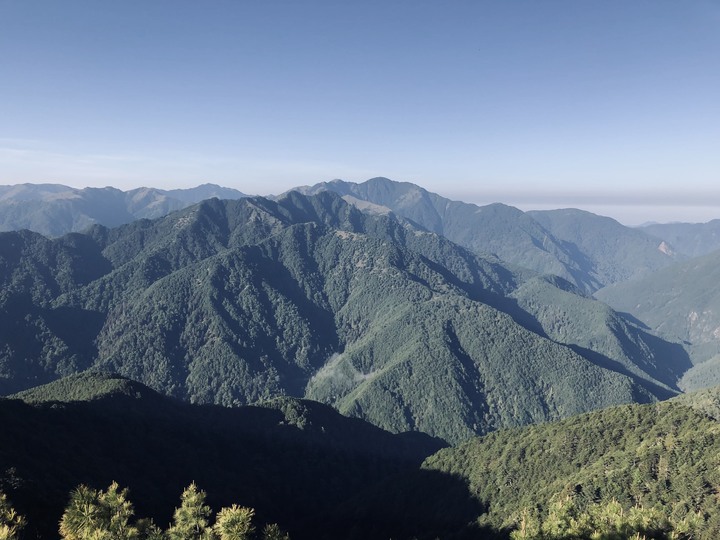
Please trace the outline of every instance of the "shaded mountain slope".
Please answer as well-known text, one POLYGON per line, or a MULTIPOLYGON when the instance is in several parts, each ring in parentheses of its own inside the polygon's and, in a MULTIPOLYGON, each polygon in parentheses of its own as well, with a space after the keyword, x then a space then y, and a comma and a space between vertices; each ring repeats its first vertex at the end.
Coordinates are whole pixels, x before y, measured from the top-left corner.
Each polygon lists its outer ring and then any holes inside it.
MULTIPOLYGON (((534 278, 529 272, 510 269, 495 259, 477 256, 449 241, 393 216, 366 215, 330 192, 309 198, 294 192, 278 202, 260 198, 231 201, 210 200, 154 221, 140 221, 111 230, 96 226, 83 235, 87 255, 101 264, 100 277, 57 288, 51 279, 44 287, 57 293, 29 297, 23 281, 13 280, 0 314, 13 330, 0 344, 0 393, 14 392, 94 365, 122 373, 170 395, 194 402, 239 405, 282 394, 313 397, 393 431, 419 430, 454 441, 498 428, 557 418, 617 403, 661 399, 674 395, 676 381, 687 365, 686 353, 634 326, 594 300, 579 295, 566 281, 534 278), (562 330, 565 321, 573 321, 573 333, 562 330)), ((36 234, 14 266, 33 265, 38 253, 63 249, 68 237, 50 241, 36 234)), ((0 241, 13 242, 29 233, 4 233, 0 241)), ((59 263, 48 258, 46 274, 54 276, 59 263)))
POLYGON ((606 285, 634 279, 670 265, 676 261, 677 257, 668 244, 647 234, 640 229, 629 228, 610 218, 575 209, 526 212, 565 246, 583 271, 590 276, 600 285, 606 285))
POLYGON ((655 509, 677 524, 685 520, 692 538, 715 539, 720 533, 720 506, 717 499, 717 488, 720 483, 720 426, 715 418, 705 415, 709 403, 717 412, 718 388, 696 396, 690 395, 652 405, 629 405, 598 411, 557 422, 497 432, 439 452, 425 461, 423 468, 465 478, 470 491, 488 512, 478 516, 477 523, 495 528, 518 527, 522 520, 537 514, 543 519, 554 504, 572 504, 581 511, 590 507, 619 501, 626 511, 637 505, 655 509))
POLYGON ((57 521, 67 501, 68 492, 82 482, 102 489, 114 480, 130 488, 138 515, 151 516, 163 527, 167 525, 183 488, 193 481, 208 492, 208 503, 216 509, 234 503, 255 507, 260 521, 275 521, 291 531, 293 538, 368 538, 372 530, 379 531, 375 537, 411 537, 450 526, 457 527, 470 516, 453 516, 460 522, 438 520, 428 514, 386 516, 381 520, 368 516, 357 522, 350 521, 339 506, 356 493, 392 478, 411 477, 431 488, 452 483, 452 478, 417 471, 422 459, 442 446, 438 442, 424 436, 393 435, 360 420, 343 417, 329 407, 309 401, 281 398, 256 406, 231 409, 213 406, 194 406, 162 397, 143 385, 117 376, 99 373, 76 376, 25 392, 14 399, 0 399, 0 418, 4 427, 0 446, 0 486, 43 538, 57 537, 57 521))
POLYGON ((684 341, 696 366, 686 374, 684 384, 685 388, 696 388, 720 383, 720 343, 718 339, 720 332, 720 252, 715 252, 659 271, 643 279, 615 285, 597 292, 597 296, 618 310, 630 313, 642 321, 659 334, 670 339, 678 339, 684 341))
POLYGON ((163 190, 152 188, 141 188, 125 191, 110 187, 77 189, 55 184, 22 184, 9 186, 0 186, 0 231, 28 229, 53 238, 71 232, 83 231, 93 224, 100 224, 113 227, 142 218, 157 218, 205 199, 216 197, 227 199, 236 199, 246 196, 239 191, 210 184, 206 184, 190 189, 163 190))

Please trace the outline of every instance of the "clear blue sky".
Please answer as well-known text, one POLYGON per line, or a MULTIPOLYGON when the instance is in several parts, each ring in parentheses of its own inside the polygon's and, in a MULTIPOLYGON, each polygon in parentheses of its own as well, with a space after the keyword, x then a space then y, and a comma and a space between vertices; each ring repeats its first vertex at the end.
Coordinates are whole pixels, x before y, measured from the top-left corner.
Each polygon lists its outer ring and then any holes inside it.
POLYGON ((621 220, 632 224, 647 219, 700 221, 720 216, 720 2, 664 0, 528 1, 350 1, 0 0, 0 183, 49 182, 77 186, 186 187, 209 181, 257 194, 279 193, 293 186, 340 178, 358 182, 377 175, 416 183, 447 196, 482 203, 500 201, 526 208, 568 206, 614 209, 621 220))

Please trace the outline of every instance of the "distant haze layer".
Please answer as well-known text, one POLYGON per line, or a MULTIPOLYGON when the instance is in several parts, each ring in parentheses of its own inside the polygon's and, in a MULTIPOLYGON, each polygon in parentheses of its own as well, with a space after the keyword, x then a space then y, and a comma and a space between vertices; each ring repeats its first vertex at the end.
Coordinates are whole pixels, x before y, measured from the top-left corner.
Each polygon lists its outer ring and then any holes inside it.
POLYGON ((544 193, 540 191, 532 192, 494 192, 490 193, 468 189, 463 191, 455 190, 444 195, 450 198, 482 205, 499 202, 516 207, 524 211, 535 210, 551 210, 563 208, 578 208, 599 215, 611 217, 628 226, 635 226, 651 222, 664 223, 677 222, 700 223, 720 218, 720 193, 707 192, 701 193, 661 193, 657 192, 607 193, 544 193))

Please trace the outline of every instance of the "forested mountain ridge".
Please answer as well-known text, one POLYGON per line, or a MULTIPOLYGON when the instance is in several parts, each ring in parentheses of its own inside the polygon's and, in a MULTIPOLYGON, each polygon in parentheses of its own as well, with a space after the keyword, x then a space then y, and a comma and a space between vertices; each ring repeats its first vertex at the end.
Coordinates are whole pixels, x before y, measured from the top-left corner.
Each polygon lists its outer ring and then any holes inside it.
MULTIPOLYGON (((589 293, 612 283, 641 276, 671 263, 693 248, 681 248, 676 255, 672 246, 675 239, 684 246, 693 243, 668 228, 668 239, 652 228, 630 229, 610 219, 579 211, 523 212, 516 208, 498 203, 482 206, 451 200, 429 192, 414 184, 375 178, 359 184, 337 180, 294 189, 307 195, 329 190, 341 194, 349 202, 370 213, 385 213, 391 211, 480 254, 493 253, 506 261, 544 273, 561 276, 589 293)), ((53 237, 84 230, 94 224, 114 227, 141 218, 157 218, 207 198, 236 199, 246 196, 239 191, 210 184, 190 189, 163 190, 152 188, 140 188, 124 192, 113 188, 88 188, 80 190, 53 184, 0 186, 0 231, 28 229, 53 237)))
POLYGON ((141 188, 125 191, 110 187, 78 189, 56 184, 20 184, 0 187, 0 231, 27 229, 52 237, 60 236, 69 232, 79 232, 94 224, 100 224, 111 227, 126 223, 142 218, 157 218, 179 209, 212 197, 234 199, 246 196, 239 191, 210 184, 206 184, 188 189, 163 190, 154 188, 141 188))
POLYGON ((303 193, 312 194, 324 191, 333 191, 348 198, 351 202, 356 199, 383 206, 477 253, 493 253, 505 261, 529 268, 544 274, 554 274, 569 280, 582 290, 591 293, 606 285, 645 274, 673 263, 677 259, 668 246, 661 249, 662 241, 639 230, 626 227, 611 219, 580 211, 564 210, 545 212, 523 212, 516 208, 498 203, 482 206, 447 199, 408 182, 395 182, 385 178, 375 178, 359 184, 339 180, 298 188, 303 193))
POLYGON ((660 399, 674 395, 676 382, 689 365, 682 347, 658 339, 557 278, 537 278, 527 271, 508 268, 495 259, 476 255, 441 237, 390 215, 367 215, 330 192, 308 197, 293 192, 279 201, 257 198, 228 201, 210 200, 153 221, 141 220, 112 230, 99 226, 54 240, 26 232, 0 234, 0 242, 15 248, 0 251, 3 293, 0 316, 7 331, 0 344, 0 392, 8 393, 97 365, 122 373, 167 394, 195 402, 239 405, 282 394, 312 397, 395 432, 419 430, 454 441, 499 428, 558 418, 612 404, 660 399))

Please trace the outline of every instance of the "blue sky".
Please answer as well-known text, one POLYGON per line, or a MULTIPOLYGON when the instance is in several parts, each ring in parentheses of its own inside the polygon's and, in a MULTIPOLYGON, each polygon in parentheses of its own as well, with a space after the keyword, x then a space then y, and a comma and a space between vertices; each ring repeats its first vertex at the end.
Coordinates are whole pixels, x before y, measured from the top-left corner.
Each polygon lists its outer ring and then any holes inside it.
POLYGON ((648 220, 704 221, 720 215, 720 3, 707 1, 421 1, 156 1, 0 0, 0 183, 49 182, 76 186, 183 187, 212 182, 259 194, 279 193, 293 186, 340 178, 358 182, 377 175, 416 183, 447 196, 480 203, 500 201, 526 208, 580 206, 633 224, 648 220))

